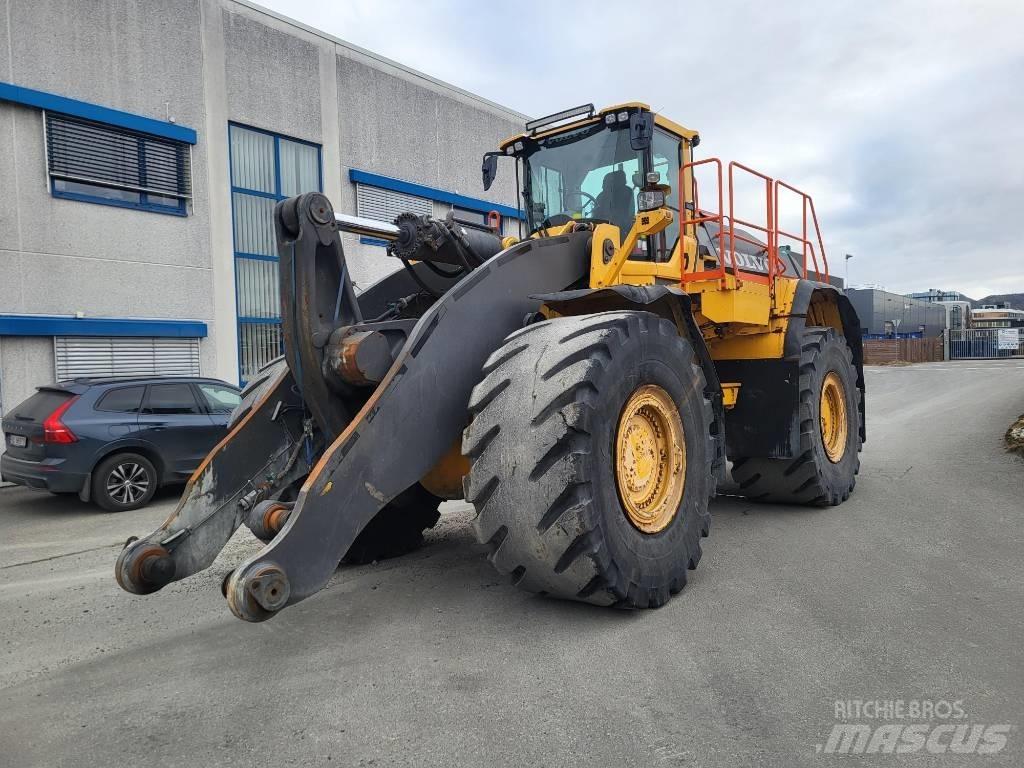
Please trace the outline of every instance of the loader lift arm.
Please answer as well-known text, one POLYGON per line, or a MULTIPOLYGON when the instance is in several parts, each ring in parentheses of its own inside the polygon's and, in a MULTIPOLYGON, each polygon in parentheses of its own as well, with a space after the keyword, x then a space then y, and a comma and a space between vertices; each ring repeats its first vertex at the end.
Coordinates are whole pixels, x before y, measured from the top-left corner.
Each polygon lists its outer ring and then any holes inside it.
MULTIPOLYGON (((248 622, 265 620, 282 608, 305 599, 323 587, 358 534, 389 501, 420 480, 456 442, 466 424, 470 392, 488 355, 541 304, 532 296, 567 289, 585 279, 589 266, 588 231, 522 242, 496 254, 451 287, 418 318, 402 327, 392 363, 372 389, 345 381, 326 360, 350 338, 352 327, 367 332, 395 330, 395 321, 364 322, 357 308, 333 211, 324 195, 308 194, 282 202, 275 210, 288 357, 251 411, 205 461, 170 520, 151 535, 126 547, 117 563, 118 581, 127 590, 145 594, 208 566, 246 515, 240 504, 270 455, 287 464, 293 442, 280 438, 277 453, 266 450, 274 441, 250 442, 257 424, 281 432, 281 403, 296 429, 308 413, 325 448, 303 483, 281 529, 266 547, 240 564, 225 581, 225 593, 232 613, 248 622), (228 464, 241 479, 230 490, 223 481, 228 464), (322 293, 335 277, 338 294, 322 293), (195 535, 202 527, 217 535, 195 535)), ((276 486, 259 499, 275 497, 276 486)))

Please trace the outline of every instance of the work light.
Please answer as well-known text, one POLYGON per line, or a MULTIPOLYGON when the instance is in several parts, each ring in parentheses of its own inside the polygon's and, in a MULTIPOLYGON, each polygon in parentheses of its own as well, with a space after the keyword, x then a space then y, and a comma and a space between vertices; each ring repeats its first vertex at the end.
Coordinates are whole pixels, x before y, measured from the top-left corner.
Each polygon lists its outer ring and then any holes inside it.
POLYGON ((646 189, 639 192, 637 204, 640 211, 649 211, 664 207, 666 198, 665 191, 661 189, 646 189))

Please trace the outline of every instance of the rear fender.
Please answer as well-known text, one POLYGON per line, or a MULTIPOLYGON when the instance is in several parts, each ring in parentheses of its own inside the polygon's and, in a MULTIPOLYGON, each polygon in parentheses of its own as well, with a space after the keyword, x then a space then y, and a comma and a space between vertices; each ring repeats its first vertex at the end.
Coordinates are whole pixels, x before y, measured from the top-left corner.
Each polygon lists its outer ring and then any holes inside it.
POLYGON ((801 340, 806 328, 818 326, 833 327, 842 334, 851 350, 854 364, 857 374, 857 385, 861 392, 860 437, 866 443, 865 414, 865 396, 866 388, 864 374, 862 332, 858 317, 848 297, 832 285, 801 279, 794 296, 792 315, 785 335, 785 358, 799 360, 801 340))
POLYGON ((104 445, 94 456, 90 470, 90 476, 103 460, 116 453, 129 452, 140 454, 146 458, 153 464, 158 476, 158 483, 165 484, 170 478, 165 475, 166 469, 165 464, 159 452, 153 444, 148 441, 144 441, 128 438, 104 445))
MULTIPOLYGON (((799 362, 806 327, 833 327, 844 336, 851 350, 857 375, 857 387, 864 393, 863 354, 860 327, 856 314, 846 296, 832 286, 808 280, 800 280, 796 289, 785 333, 782 357, 777 359, 734 359, 717 361, 720 374, 725 380, 741 382, 738 404, 727 414, 727 453, 731 457, 792 458, 798 454, 800 443, 799 390, 799 362)), ((863 418, 864 400, 862 396, 861 403, 860 434, 863 441, 866 437, 863 418)))

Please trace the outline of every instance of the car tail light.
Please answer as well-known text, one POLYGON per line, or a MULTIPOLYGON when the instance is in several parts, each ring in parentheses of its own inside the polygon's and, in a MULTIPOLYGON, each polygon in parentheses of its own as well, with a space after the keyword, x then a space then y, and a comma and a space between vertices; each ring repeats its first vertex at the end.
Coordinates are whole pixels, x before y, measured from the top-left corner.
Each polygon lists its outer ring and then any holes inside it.
POLYGON ((43 442, 54 444, 69 444, 77 441, 77 436, 60 420, 63 415, 79 397, 75 396, 60 404, 43 422, 43 442))

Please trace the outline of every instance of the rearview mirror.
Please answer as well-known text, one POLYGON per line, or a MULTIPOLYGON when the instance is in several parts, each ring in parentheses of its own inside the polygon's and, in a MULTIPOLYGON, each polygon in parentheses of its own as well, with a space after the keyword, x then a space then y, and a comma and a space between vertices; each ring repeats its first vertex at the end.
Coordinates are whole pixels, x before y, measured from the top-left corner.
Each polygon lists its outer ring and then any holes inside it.
POLYGON ((488 152, 483 156, 482 169, 482 176, 483 188, 486 192, 491 187, 496 176, 498 153, 488 152))
POLYGON ((652 112, 638 112, 632 114, 629 121, 630 141, 631 150, 640 151, 646 150, 650 145, 653 134, 654 121, 652 112))

